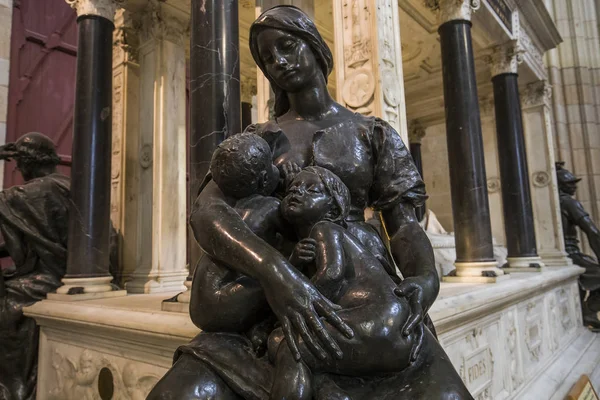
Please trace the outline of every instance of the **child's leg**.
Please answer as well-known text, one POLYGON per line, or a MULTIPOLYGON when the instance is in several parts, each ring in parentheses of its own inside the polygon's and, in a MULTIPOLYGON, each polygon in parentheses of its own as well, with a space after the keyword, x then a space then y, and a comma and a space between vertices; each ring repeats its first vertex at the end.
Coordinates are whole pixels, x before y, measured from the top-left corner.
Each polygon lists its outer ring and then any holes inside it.
POLYGON ((280 343, 277 353, 275 363, 276 374, 270 397, 271 400, 310 400, 313 398, 312 375, 308 366, 302 361, 296 362, 285 340, 280 343))

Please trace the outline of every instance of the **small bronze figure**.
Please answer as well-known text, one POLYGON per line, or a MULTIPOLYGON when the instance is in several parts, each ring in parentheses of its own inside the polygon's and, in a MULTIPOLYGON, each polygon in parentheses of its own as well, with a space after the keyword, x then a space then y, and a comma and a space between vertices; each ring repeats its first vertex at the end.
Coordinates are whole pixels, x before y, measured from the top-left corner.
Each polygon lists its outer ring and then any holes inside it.
POLYGON ((264 12, 250 28, 250 47, 255 61, 270 81, 275 94, 274 120, 247 128, 265 142, 252 139, 261 152, 245 150, 250 156, 230 165, 227 160, 238 145, 228 139, 214 154, 210 172, 193 207, 190 224, 205 255, 196 270, 193 282, 190 309, 191 320, 204 331, 176 352, 174 365, 152 390, 148 399, 194 398, 199 399, 254 399, 313 398, 321 400, 459 399, 473 399, 445 353, 424 322, 440 288, 431 246, 413 211, 426 199, 424 184, 399 134, 383 120, 354 113, 335 102, 327 91, 327 78, 333 67, 333 55, 312 22, 298 7, 278 6, 264 12), (381 212, 389 238, 389 252, 383 238, 363 218, 367 206, 381 212), (279 170, 278 186, 272 189, 276 175, 273 165, 279 170), (390 317, 389 328, 377 315, 390 317), (296 199, 312 190, 310 198, 296 199), (272 161, 265 157, 267 143, 272 161), (397 276, 394 261, 404 276, 397 276))
POLYGON ((41 133, 28 133, 13 143, 8 143, 0 148, 0 160, 15 160, 25 183, 0 191, 0 228, 4 241, 1 245, 2 256, 10 256, 14 264, 2 272, 2 278, 5 288, 4 296, 0 296, 0 399, 22 400, 35 398, 37 374, 38 342, 39 331, 34 320, 23 315, 22 308, 41 300, 61 285, 61 280, 66 270, 66 257, 69 193, 69 178, 58 173, 56 168, 60 161, 53 142, 41 133))
POLYGON ((600 255, 600 231, 585 210, 580 202, 573 197, 576 193, 577 183, 581 180, 575 176, 568 170, 564 168, 564 162, 557 162, 556 165, 563 229, 566 251, 575 264, 585 268, 584 274, 580 276, 579 282, 581 294, 584 324, 593 330, 600 330, 600 321, 597 316, 600 311, 600 266, 598 262, 600 255), (586 236, 590 245, 596 256, 596 259, 580 251, 577 228, 581 229, 586 236))

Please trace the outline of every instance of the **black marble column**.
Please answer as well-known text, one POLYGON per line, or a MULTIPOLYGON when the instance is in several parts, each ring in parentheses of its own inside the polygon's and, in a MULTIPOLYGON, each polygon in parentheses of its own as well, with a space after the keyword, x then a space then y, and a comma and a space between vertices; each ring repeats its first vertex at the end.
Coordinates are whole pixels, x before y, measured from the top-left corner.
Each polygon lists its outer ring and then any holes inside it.
POLYGON ((518 85, 518 75, 513 73, 498 74, 493 79, 498 151, 500 169, 506 241, 509 258, 526 257, 537 257, 537 251, 526 152, 523 129, 522 113, 518 85))
MULTIPOLYGON (((410 141, 410 151, 414 162, 421 177, 423 177, 423 166, 422 161, 421 142, 414 142, 410 141)), ((422 221, 424 217, 426 208, 424 204, 423 206, 415 208, 415 214, 418 221, 422 221)))
POLYGON ((483 145, 471 33, 471 22, 464 20, 457 20, 442 24, 439 29, 441 43, 446 123, 453 215, 457 257, 457 263, 490 262, 494 259, 483 145))
MULTIPOLYGON (((227 136, 241 131, 239 39, 238 0, 191 0, 190 92, 190 188, 191 204, 195 201, 200 186, 208 170, 213 151, 227 136)), ((192 234, 188 243, 190 251, 190 272, 192 273, 201 252, 192 234)))
POLYGON ((78 46, 73 136, 71 179, 71 205, 68 232, 68 254, 66 278, 84 278, 109 276, 110 195, 111 187, 112 69, 113 23, 103 17, 88 15, 78 17, 78 46))

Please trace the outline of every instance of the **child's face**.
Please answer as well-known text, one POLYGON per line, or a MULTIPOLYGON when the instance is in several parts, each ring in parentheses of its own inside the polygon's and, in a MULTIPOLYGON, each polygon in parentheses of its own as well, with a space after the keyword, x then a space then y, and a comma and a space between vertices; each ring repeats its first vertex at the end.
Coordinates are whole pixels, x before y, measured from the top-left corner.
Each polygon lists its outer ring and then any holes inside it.
POLYGON ((282 209, 284 217, 290 221, 296 221, 306 223, 312 223, 320 221, 330 211, 333 202, 320 178, 316 174, 304 171, 298 174, 289 187, 285 197, 282 202, 282 209))

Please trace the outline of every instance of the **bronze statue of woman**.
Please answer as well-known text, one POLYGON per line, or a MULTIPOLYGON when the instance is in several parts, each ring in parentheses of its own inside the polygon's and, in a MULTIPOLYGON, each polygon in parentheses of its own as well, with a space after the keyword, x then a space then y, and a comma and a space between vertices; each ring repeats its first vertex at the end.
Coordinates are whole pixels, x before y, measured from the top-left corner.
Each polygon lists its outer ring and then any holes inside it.
MULTIPOLYGON (((415 336, 416 358, 401 372, 377 376, 341 376, 315 371, 315 399, 472 399, 470 394, 432 333, 422 322, 440 290, 430 242, 416 220, 414 211, 426 198, 424 185, 400 136, 383 120, 354 113, 334 101, 327 91, 327 78, 333 67, 332 53, 309 18, 299 8, 279 5, 263 13, 250 27, 250 47, 256 63, 269 80, 275 93, 275 119, 248 129, 265 139, 271 148, 274 164, 282 170, 288 165, 324 167, 337 175, 351 192, 351 208, 344 225, 382 264, 398 284, 395 294, 407 298, 410 309, 402 334, 415 336), (366 206, 381 211, 389 239, 389 251, 373 228, 363 220, 366 206), (402 273, 403 279, 396 276, 391 257, 402 273)), ((194 274, 190 312, 193 322, 204 331, 177 351, 173 366, 151 392, 148 399, 271 399, 275 367, 265 352, 264 342, 274 328, 273 321, 277 321, 295 358, 299 359, 298 346, 304 346, 320 357, 319 350, 325 349, 329 357, 344 357, 334 337, 352 338, 354 332, 340 315, 340 308, 320 293, 306 276, 294 268, 286 258, 254 233, 234 209, 235 200, 227 196, 208 178, 195 203, 190 220, 196 239, 206 254, 194 274)), ((392 349, 381 346, 372 349, 373 360, 392 349)))

